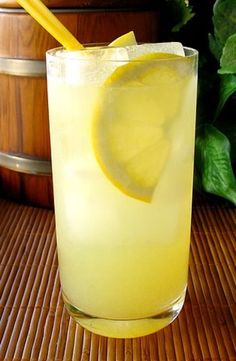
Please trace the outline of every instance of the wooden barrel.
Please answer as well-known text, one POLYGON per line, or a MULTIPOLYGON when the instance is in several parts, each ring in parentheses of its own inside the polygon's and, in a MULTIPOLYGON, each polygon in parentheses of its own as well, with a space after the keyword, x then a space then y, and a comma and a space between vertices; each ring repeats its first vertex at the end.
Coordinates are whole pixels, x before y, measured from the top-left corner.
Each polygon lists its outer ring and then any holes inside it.
MULTIPOLYGON (((53 207, 53 199, 50 154, 50 147, 45 70, 45 54, 46 50, 60 45, 13 0, 0 0, 0 191, 2 196, 33 205, 48 207, 53 207)), ((103 0, 50 0, 44 2, 71 32, 83 43, 111 41, 123 33, 134 29, 138 42, 157 41, 159 32, 159 10, 153 6, 154 1, 140 0, 103 0)))

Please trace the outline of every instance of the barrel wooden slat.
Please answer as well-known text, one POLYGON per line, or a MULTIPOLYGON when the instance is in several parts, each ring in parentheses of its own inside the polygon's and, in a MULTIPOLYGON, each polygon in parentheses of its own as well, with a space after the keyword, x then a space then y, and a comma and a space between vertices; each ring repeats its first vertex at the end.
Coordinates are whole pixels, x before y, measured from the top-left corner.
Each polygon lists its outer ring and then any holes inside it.
POLYGON ((46 83, 43 78, 27 77, 22 77, 19 82, 18 76, 13 76, 0 74, 1 87, 5 90, 1 92, 0 103, 1 135, 1 151, 20 154, 21 152, 25 155, 39 157, 50 160, 50 152, 49 127, 47 119, 48 113, 46 91, 46 83))
POLYGON ((6 168, 0 168, 0 191, 3 196, 7 198, 18 200, 19 202, 28 203, 45 207, 53 207, 53 201, 52 178, 50 177, 46 177, 35 175, 31 175, 22 173, 14 172, 6 168))
MULTIPOLYGON (((106 11, 98 11, 94 10, 92 11, 61 13, 55 14, 59 19, 82 43, 99 42, 108 42, 113 40, 118 36, 129 31, 134 30, 138 40, 141 42, 157 40, 159 29, 159 13, 157 10, 129 11, 106 11)), ((0 13, 0 34, 8 34, 8 36, 0 36, 0 57, 7 57, 31 59, 45 59, 45 51, 59 45, 39 24, 26 13, 0 13)))

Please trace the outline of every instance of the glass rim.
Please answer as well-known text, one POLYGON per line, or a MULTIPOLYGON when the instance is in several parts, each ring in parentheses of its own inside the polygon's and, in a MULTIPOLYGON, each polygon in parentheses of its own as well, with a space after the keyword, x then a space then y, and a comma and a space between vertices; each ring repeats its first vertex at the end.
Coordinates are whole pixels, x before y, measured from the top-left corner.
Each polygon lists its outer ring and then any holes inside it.
MULTIPOLYGON (((72 61, 87 62, 91 60, 92 59, 85 59, 79 58, 75 56, 66 56, 63 54, 71 54, 75 55, 84 52, 90 51, 92 49, 87 49, 87 48, 80 50, 68 50, 61 46, 56 48, 48 49, 46 52, 46 57, 49 58, 57 59, 59 61, 72 61)), ((198 55, 199 51, 191 47, 185 46, 183 46, 184 51, 190 52, 184 56, 179 56, 167 58, 163 58, 147 60, 142 60, 128 59, 130 60, 124 59, 108 59, 104 58, 100 60, 103 62, 136 62, 144 62, 148 61, 151 62, 182 61, 183 59, 190 58, 194 58, 198 55)), ((91 48, 96 46, 100 49, 105 49, 108 47, 103 43, 89 43, 83 45, 91 47, 91 48)), ((125 48, 120 46, 121 47, 115 47, 113 48, 120 49, 125 48)), ((149 44, 153 44, 155 43, 151 43, 149 44)), ((144 43, 147 44, 149 43, 144 43)))

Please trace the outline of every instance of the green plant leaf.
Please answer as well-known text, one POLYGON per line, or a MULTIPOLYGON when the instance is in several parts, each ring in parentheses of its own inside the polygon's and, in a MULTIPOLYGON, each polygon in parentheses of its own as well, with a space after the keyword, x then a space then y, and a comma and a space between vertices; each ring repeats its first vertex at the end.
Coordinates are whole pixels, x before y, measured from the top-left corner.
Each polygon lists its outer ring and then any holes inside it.
POLYGON ((230 142, 231 147, 231 151, 230 153, 232 162, 236 162, 236 124, 235 119, 224 119, 224 122, 220 122, 222 123, 218 125, 218 129, 223 133, 226 135, 230 142))
POLYGON ((221 45, 219 43, 212 34, 208 34, 209 48, 211 52, 217 61, 220 62, 221 55, 222 51, 221 45))
POLYGON ((164 0, 163 6, 164 6, 163 10, 166 15, 166 20, 171 27, 171 31, 174 32, 178 32, 194 15, 194 13, 192 13, 192 9, 191 7, 187 5, 185 0, 164 0))
POLYGON ((216 1, 213 7, 213 14, 214 34, 216 39, 219 43, 221 46, 221 48, 223 48, 229 36, 233 35, 236 31, 236 0, 216 0, 216 1))
POLYGON ((226 102, 233 93, 236 92, 236 75, 230 74, 225 74, 220 77, 219 97, 219 101, 215 112, 215 116, 214 119, 216 120, 219 116, 226 102))
POLYGON ((236 74, 236 33, 232 35, 227 39, 224 47, 222 53, 220 60, 221 69, 218 70, 218 73, 223 74, 236 74))
POLYGON ((176 9, 178 12, 178 21, 177 23, 172 29, 173 32, 178 32, 194 15, 194 13, 192 13, 192 8, 186 4, 187 3, 183 0, 176 0, 174 1, 176 4, 176 9))
POLYGON ((196 139, 196 154, 195 159, 196 171, 201 180, 202 187, 205 191, 219 196, 229 200, 236 206, 236 179, 232 167, 230 157, 230 144, 226 136, 218 130, 213 125, 206 124, 199 129, 196 139))
POLYGON ((214 34, 209 34, 208 37, 209 45, 209 49, 219 63, 222 53, 223 49, 228 38, 232 35, 236 33, 236 0, 216 0, 216 1, 213 7, 213 15, 212 19, 214 27, 214 34))

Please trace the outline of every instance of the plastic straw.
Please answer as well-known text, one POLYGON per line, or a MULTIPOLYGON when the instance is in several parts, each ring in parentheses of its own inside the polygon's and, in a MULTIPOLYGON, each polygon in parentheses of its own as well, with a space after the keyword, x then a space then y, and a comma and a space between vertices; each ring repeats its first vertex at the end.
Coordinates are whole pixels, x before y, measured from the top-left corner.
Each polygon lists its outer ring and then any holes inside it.
POLYGON ((84 48, 80 43, 56 17, 40 0, 17 0, 18 3, 49 33, 65 48, 69 50, 76 50, 84 48))

